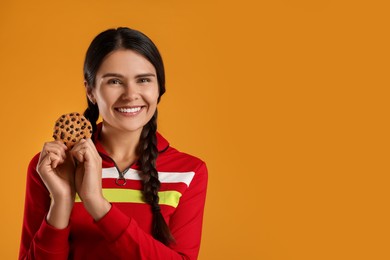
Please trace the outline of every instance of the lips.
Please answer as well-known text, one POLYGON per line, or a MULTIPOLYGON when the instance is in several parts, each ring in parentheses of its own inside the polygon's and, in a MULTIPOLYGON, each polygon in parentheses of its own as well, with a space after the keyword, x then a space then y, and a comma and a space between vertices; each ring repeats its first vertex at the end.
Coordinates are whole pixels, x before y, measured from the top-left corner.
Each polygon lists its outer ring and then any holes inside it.
POLYGON ((146 106, 125 106, 123 107, 118 107, 114 108, 120 115, 124 116, 128 116, 132 117, 137 115, 143 111, 143 108, 146 106))
POLYGON ((122 113, 135 113, 139 112, 142 108, 140 105, 139 107, 123 108, 116 108, 116 110, 122 113))

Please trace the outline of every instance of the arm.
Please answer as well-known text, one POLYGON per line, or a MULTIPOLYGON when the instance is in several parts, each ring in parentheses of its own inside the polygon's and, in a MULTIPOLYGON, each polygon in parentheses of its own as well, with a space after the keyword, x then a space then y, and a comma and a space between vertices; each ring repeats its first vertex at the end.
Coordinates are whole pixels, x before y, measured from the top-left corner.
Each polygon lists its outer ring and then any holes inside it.
MULTIPOLYGON (((48 224, 46 217, 51 207, 51 200, 49 192, 36 170, 40 156, 38 153, 31 161, 28 167, 26 189, 24 217, 21 242, 20 246, 19 259, 67 259, 68 255, 69 245, 68 246, 69 227, 62 229, 58 229, 48 224)), ((55 209, 51 212, 55 217, 57 210, 55 209)))
POLYGON ((109 245, 111 253, 121 259, 196 259, 199 252, 201 236, 203 215, 206 194, 207 182, 207 170, 206 166, 203 162, 197 169, 194 178, 189 187, 180 199, 180 202, 170 220, 169 226, 177 243, 169 247, 156 240, 150 235, 144 232, 133 219, 129 218, 113 205, 109 212, 101 219, 95 223, 104 235, 109 245))

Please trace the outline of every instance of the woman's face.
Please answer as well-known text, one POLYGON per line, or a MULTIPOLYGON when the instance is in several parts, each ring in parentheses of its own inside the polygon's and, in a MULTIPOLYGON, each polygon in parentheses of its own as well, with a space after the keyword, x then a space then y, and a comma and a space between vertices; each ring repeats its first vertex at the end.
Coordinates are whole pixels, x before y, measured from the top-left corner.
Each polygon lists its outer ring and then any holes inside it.
POLYGON ((100 114, 104 121, 104 127, 114 128, 121 131, 142 131, 142 127, 147 124, 155 112, 159 95, 159 91, 156 71, 153 65, 149 61, 139 54, 130 50, 116 50, 106 56, 96 74, 96 85, 94 89, 88 88, 87 93, 91 101, 97 102, 100 114))

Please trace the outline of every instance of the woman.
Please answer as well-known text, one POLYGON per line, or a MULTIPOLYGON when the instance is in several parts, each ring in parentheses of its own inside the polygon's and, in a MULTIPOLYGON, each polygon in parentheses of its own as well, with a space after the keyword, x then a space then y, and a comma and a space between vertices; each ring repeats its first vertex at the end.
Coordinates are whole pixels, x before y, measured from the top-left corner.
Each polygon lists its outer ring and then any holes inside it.
POLYGON ((199 252, 202 222, 207 182, 207 169, 204 162, 194 157, 176 150, 157 131, 157 105, 165 90, 165 80, 163 63, 157 48, 149 38, 140 32, 127 28, 105 30, 93 40, 87 52, 84 67, 84 75, 88 106, 84 114, 92 124, 94 132, 92 138, 80 141, 71 149, 67 149, 65 145, 58 141, 45 143, 41 152, 32 159, 28 169, 25 210, 19 259, 196 259, 199 252), (99 114, 103 118, 102 123, 96 124, 99 114))

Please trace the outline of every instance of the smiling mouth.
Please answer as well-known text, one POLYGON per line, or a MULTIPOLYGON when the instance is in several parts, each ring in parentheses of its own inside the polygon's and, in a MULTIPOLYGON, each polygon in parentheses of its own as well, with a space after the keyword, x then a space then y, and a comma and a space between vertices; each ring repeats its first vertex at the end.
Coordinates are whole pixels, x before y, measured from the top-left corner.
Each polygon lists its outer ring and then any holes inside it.
POLYGON ((139 112, 142 108, 143 107, 133 107, 129 108, 116 108, 116 110, 122 113, 135 113, 139 112))

